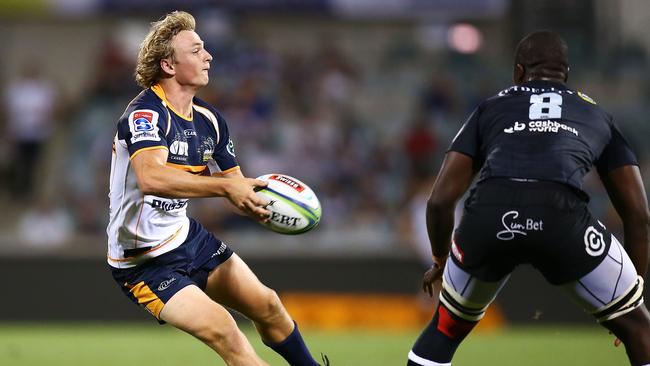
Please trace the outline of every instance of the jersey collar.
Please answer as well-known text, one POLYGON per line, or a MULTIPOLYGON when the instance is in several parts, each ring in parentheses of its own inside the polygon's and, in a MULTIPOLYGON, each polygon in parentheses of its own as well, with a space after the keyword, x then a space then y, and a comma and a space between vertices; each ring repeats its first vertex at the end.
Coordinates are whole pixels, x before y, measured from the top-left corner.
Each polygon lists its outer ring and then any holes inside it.
POLYGON ((167 108, 168 108, 178 116, 187 121, 192 122, 193 120, 193 107, 191 110, 190 115, 189 117, 182 114, 174 109, 167 99, 164 90, 160 84, 156 84, 152 86, 151 85, 151 90, 163 101, 167 108))

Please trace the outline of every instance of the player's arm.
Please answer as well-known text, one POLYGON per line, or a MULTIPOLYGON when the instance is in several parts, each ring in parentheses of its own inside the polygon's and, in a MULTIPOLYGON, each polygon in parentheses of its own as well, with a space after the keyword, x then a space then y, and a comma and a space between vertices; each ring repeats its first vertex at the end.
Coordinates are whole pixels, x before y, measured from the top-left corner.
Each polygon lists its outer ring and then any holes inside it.
POLYGON ((168 166, 166 164, 168 153, 167 149, 162 148, 156 149, 139 151, 132 157, 131 162, 139 187, 143 194, 148 194, 171 198, 216 197, 227 197, 235 207, 256 218, 263 219, 270 213, 262 207, 267 203, 254 193, 254 188, 266 186, 266 182, 241 176, 233 176, 226 179, 194 175, 168 166))
POLYGON ((433 255, 434 267, 426 273, 423 282, 423 289, 432 295, 432 284, 440 278, 450 249, 452 232, 454 225, 454 214, 456 204, 470 185, 475 173, 473 167, 473 158, 468 155, 450 150, 446 155, 441 168, 435 180, 431 194, 427 204, 426 215, 427 229, 433 255))
POLYGON ((634 265, 638 274, 645 277, 648 263, 648 254, 650 239, 649 235, 650 215, 646 195, 639 168, 634 165, 626 165, 609 171, 606 175, 602 173, 601 177, 613 204, 623 223, 624 231, 624 246, 634 265))
MULTIPOLYGON (((216 172, 211 174, 212 177, 221 178, 227 178, 225 179, 232 178, 245 178, 240 168, 236 166, 236 168, 228 170, 227 172, 216 172)), ((235 213, 241 215, 245 215, 247 214, 236 207, 233 207, 234 214, 235 213)), ((268 218, 266 218, 262 221, 268 221, 268 218)))

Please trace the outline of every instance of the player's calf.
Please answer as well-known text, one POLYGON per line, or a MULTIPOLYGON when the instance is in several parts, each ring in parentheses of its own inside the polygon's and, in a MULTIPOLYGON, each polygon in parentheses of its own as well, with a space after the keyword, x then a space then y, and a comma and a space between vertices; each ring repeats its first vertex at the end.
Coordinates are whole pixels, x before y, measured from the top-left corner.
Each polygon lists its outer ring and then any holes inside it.
POLYGON ((454 300, 448 289, 443 286, 440 297, 440 303, 433 319, 420 336, 408 355, 408 365, 434 366, 449 365, 456 350, 460 344, 484 315, 487 306, 472 307, 454 300))
POLYGON ((454 261, 450 259, 447 263, 443 276, 443 286, 439 297, 440 301, 435 316, 419 337, 408 356, 408 365, 434 366, 449 365, 456 350, 462 341, 483 317, 489 305, 503 286, 509 280, 507 276, 498 281, 490 282, 480 280, 473 276, 457 265, 454 261))
POLYGON ((650 315, 644 306, 640 306, 622 316, 600 323, 605 327, 611 331, 616 337, 622 341, 631 364, 635 366, 640 365, 646 366, 650 364, 650 315))

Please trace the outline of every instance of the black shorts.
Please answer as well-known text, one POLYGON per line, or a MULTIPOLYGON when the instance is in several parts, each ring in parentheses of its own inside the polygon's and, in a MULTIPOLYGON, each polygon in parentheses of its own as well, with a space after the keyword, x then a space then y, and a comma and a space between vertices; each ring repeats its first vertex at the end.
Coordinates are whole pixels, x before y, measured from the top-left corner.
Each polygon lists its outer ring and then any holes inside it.
POLYGON ((551 182, 527 182, 504 179, 491 179, 478 185, 466 202, 462 219, 454 234, 452 246, 452 258, 462 269, 484 281, 497 281, 510 273, 519 264, 528 263, 536 267, 551 284, 557 285, 578 279, 593 270, 607 254, 611 243, 611 235, 599 221, 593 218, 588 210, 586 201, 578 192, 567 186, 551 182))
POLYGON ((163 254, 133 268, 119 269, 111 267, 113 277, 127 297, 135 303, 143 307, 161 322, 160 313, 169 299, 183 288, 189 285, 195 285, 204 291, 209 273, 232 256, 233 252, 227 245, 215 237, 194 220, 190 218, 190 227, 187 238, 178 248, 163 254))

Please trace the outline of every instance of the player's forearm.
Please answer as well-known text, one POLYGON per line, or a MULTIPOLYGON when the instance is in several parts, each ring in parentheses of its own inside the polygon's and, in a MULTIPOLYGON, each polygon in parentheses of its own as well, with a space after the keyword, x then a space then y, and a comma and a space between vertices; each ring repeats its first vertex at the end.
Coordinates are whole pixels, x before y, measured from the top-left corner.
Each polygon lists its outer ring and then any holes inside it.
POLYGON ((427 229, 431 245, 433 257, 441 258, 446 257, 449 253, 451 242, 451 235, 454 224, 454 212, 455 204, 445 203, 441 203, 429 200, 427 207, 426 219, 427 223, 427 229))
POLYGON ((171 198, 185 198, 206 197, 225 196, 228 189, 228 185, 232 183, 227 179, 223 179, 204 176, 198 176, 173 168, 166 166, 154 166, 153 165, 143 167, 143 172, 139 175, 138 184, 142 193, 171 198))

